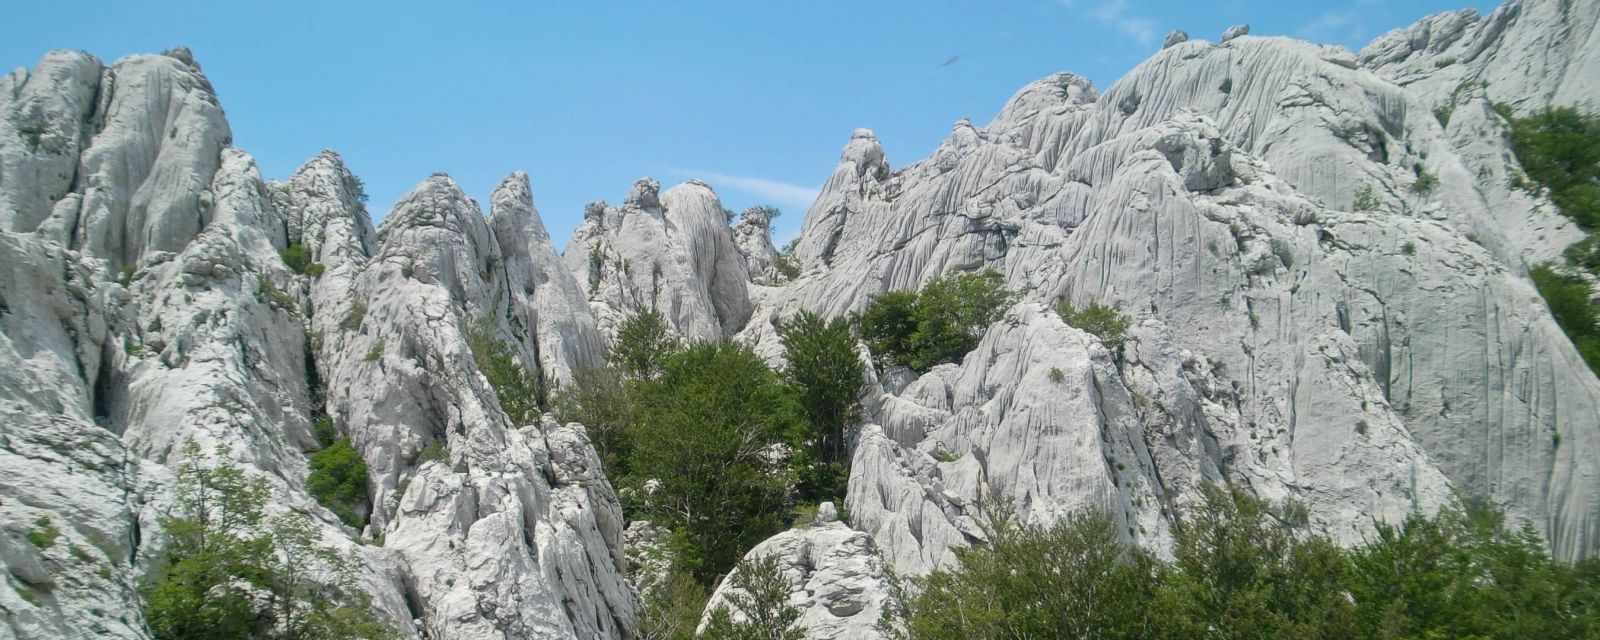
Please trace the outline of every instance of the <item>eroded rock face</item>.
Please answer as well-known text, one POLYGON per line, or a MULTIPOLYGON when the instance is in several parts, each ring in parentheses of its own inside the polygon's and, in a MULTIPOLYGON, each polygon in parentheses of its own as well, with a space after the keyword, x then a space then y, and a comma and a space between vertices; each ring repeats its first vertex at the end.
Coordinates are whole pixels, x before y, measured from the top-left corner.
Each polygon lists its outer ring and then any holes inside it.
POLYGON ((566 372, 593 357, 595 336, 570 275, 558 266, 520 175, 498 189, 495 228, 447 178, 429 179, 375 234, 357 182, 330 151, 315 157, 283 183, 266 185, 249 155, 227 146, 227 127, 210 87, 186 50, 132 57, 105 68, 85 54, 53 52, 34 71, 7 76, 0 130, 0 255, 0 414, 1 501, 0 560, 8 577, 0 596, 7 638, 148 637, 135 588, 163 556, 160 517, 169 506, 178 451, 188 439, 269 482, 269 513, 296 511, 313 516, 323 543, 358 555, 358 586, 370 595, 378 614, 408 638, 627 637, 634 621, 633 596, 622 579, 620 507, 579 425, 510 424, 466 346, 462 330, 480 319, 533 374, 566 372), (366 532, 352 530, 305 493, 312 418, 328 413, 367 457, 375 499, 366 532), (292 242, 301 245, 314 268, 297 274, 279 256, 292 242), (444 460, 417 461, 420 443, 449 442, 444 460))
POLYGON ((657 309, 675 332, 693 340, 711 340, 729 336, 744 327, 752 312, 747 289, 750 279, 743 256, 714 193, 706 184, 695 179, 660 193, 658 182, 647 178, 636 183, 621 209, 594 202, 585 210, 585 218, 565 247, 563 259, 589 302, 601 333, 611 336, 622 321, 641 310, 657 309))
MULTIPOLYGON (((789 603, 802 612, 797 625, 804 628, 807 639, 874 639, 887 637, 877 626, 885 609, 898 610, 883 561, 872 536, 852 528, 836 520, 819 518, 816 523, 780 533, 760 543, 745 555, 746 559, 777 557, 784 577, 794 587, 789 603)), ((745 620, 744 613, 731 606, 727 596, 733 591, 730 574, 713 593, 708 603, 701 628, 718 607, 726 606, 735 621, 745 620)))
MULTIPOLYGON (((1594 510, 1571 497, 1593 493, 1586 452, 1600 443, 1600 385, 1547 314, 1524 274, 1524 260, 1553 259, 1580 234, 1547 203, 1495 180, 1518 170, 1504 142, 1504 124, 1481 97, 1442 125, 1416 93, 1364 70, 1349 51, 1278 38, 1241 37, 1221 46, 1182 41, 1158 53, 1101 95, 1078 77, 1060 73, 1023 88, 986 128, 961 121, 932 157, 895 172, 882 171, 875 137, 857 132, 810 212, 796 253, 806 274, 793 284, 763 296, 745 336, 772 358, 782 353, 770 323, 804 307, 832 316, 862 309, 879 292, 918 286, 943 273, 995 268, 1029 301, 1114 304, 1134 320, 1133 341, 1118 374, 1127 390, 1160 410, 1139 412, 1141 427, 1179 440, 1146 444, 1164 492, 1180 503, 1196 483, 1216 477, 1249 486, 1263 496, 1308 501, 1315 519, 1341 540, 1358 538, 1347 519, 1368 510, 1397 514, 1413 500, 1429 504, 1446 483, 1495 500, 1546 533, 1558 555, 1571 559, 1594 552, 1594 510), (1413 188, 1424 174, 1438 178, 1435 190, 1413 188), (1324 457, 1350 446, 1360 456, 1324 457)), ((863 487, 900 486, 915 496, 941 495, 921 466, 904 464, 868 435, 861 448, 879 452, 863 487)), ((918 496, 921 524, 950 505, 918 496)), ((959 517, 919 529, 918 537, 947 526, 945 540, 957 540, 959 517)), ((1013 469, 997 465, 971 477, 1004 476, 1013 469)), ((889 556, 904 564, 893 540, 879 538, 889 556)), ((939 407, 953 413, 983 406, 977 397, 967 406, 939 407)), ((913 413, 927 424, 940 423, 922 406, 913 413)), ((916 384, 884 403, 888 413, 916 384)), ((888 443, 901 433, 885 421, 888 443)))
POLYGON ((1362 64, 1434 107, 1453 107, 1471 98, 1470 91, 1486 93, 1491 102, 1507 104, 1524 116, 1549 106, 1594 105, 1600 90, 1600 3, 1594 0, 1514 0, 1503 4, 1486 17, 1471 9, 1437 14, 1379 37, 1359 52, 1362 64))

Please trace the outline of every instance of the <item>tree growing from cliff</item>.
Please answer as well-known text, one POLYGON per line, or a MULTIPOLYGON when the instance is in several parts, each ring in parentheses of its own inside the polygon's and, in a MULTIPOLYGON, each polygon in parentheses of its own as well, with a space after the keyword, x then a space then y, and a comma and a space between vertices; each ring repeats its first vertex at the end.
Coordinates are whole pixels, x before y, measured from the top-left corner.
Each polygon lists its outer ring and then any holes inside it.
POLYGON ((226 453, 219 449, 216 464, 206 464, 198 444, 191 440, 183 445, 173 508, 159 519, 168 538, 164 554, 143 591, 146 621, 159 640, 211 640, 261 638, 276 640, 307 640, 339 638, 370 640, 393 638, 394 632, 373 615, 368 597, 354 588, 355 561, 321 544, 316 526, 303 514, 287 514, 267 519, 264 510, 270 492, 265 482, 226 462, 226 453), (316 579, 323 574, 335 577, 330 584, 316 579))
POLYGON ((984 331, 1001 317, 1016 296, 1004 287, 1004 277, 990 268, 980 272, 945 275, 931 280, 919 292, 893 291, 878 296, 860 316, 861 334, 882 364, 906 366, 917 372, 924 372, 938 364, 958 362, 977 345, 984 331))
POLYGON ((801 406, 814 432, 810 434, 812 459, 802 482, 802 492, 812 502, 843 498, 843 485, 847 475, 844 470, 848 462, 845 444, 845 429, 860 419, 860 395, 863 384, 864 367, 856 352, 856 342, 849 320, 843 317, 827 321, 808 311, 801 311, 778 328, 787 364, 783 372, 785 380, 798 391, 801 406))

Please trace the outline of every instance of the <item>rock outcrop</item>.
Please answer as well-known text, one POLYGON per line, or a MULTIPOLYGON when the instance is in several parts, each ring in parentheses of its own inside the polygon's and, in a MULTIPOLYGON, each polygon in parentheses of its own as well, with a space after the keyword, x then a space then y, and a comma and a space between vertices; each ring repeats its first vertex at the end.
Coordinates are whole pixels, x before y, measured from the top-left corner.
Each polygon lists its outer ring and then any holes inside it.
POLYGON ((251 157, 229 146, 229 130, 210 86, 186 50, 156 56, 132 56, 106 68, 85 53, 51 52, 34 71, 7 76, 0 132, 0 250, 5 257, 0 286, 0 454, 5 526, 0 538, 7 588, 0 590, 7 638, 148 637, 136 586, 163 560, 160 517, 168 508, 180 446, 190 439, 270 483, 269 511, 310 513, 323 543, 356 554, 359 585, 385 620, 407 637, 480 638, 524 635, 618 639, 632 634, 634 599, 623 578, 620 506, 580 425, 511 424, 462 337, 468 326, 486 326, 536 378, 560 376, 596 358, 598 336, 572 276, 557 261, 520 175, 497 190, 495 226, 445 177, 429 179, 374 233, 358 182, 331 151, 318 155, 282 184, 264 184, 251 157), (305 492, 313 419, 327 414, 367 459, 374 502, 361 511, 371 522, 365 531, 352 530, 305 492), (279 254, 294 244, 310 264, 294 272, 279 254), (438 442, 443 459, 418 460, 423 445, 438 442))
POLYGON ((695 179, 662 192, 657 181, 646 178, 636 182, 622 207, 616 208, 599 201, 586 206, 584 220, 567 243, 562 257, 589 302, 601 333, 610 336, 624 319, 641 310, 654 309, 660 312, 673 330, 692 340, 711 340, 729 336, 744 327, 752 312, 747 288, 750 280, 743 255, 723 214, 723 207, 709 186, 695 179))
MULTIPOLYGON (((748 559, 776 557, 783 576, 793 587, 789 604, 802 612, 797 624, 807 639, 828 640, 835 639, 870 640, 889 637, 878 626, 885 610, 897 611, 899 606, 890 583, 889 573, 872 536, 839 522, 832 503, 825 503, 819 508, 816 522, 780 533, 755 546, 744 557, 748 559)), ((731 573, 713 593, 706 607, 702 629, 715 609, 726 607, 733 621, 744 621, 746 616, 728 598, 733 591, 731 573)))

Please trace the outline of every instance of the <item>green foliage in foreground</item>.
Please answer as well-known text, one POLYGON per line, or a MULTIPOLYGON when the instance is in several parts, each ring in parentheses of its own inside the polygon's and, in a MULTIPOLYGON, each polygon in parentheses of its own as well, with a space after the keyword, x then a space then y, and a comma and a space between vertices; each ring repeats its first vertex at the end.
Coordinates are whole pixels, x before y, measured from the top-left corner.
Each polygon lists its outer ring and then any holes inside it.
POLYGON ((1591 370, 1600 373, 1600 315, 1589 301, 1589 287, 1585 281, 1575 276, 1560 274, 1547 265, 1539 265, 1530 270, 1530 275, 1558 324, 1572 341, 1591 370))
POLYGON ((930 573, 908 601, 904 625, 884 624, 901 637, 931 640, 950 638, 1257 639, 1281 638, 1470 639, 1600 638, 1600 562, 1589 560, 1573 566, 1552 561, 1531 528, 1510 529, 1498 513, 1474 504, 1448 508, 1432 518, 1414 514, 1398 525, 1379 524, 1374 540, 1348 551, 1306 528, 1304 510, 1290 506, 1276 508, 1241 493, 1207 487, 1204 503, 1176 529, 1175 559, 1165 563, 1120 541, 1115 524, 1103 516, 1081 516, 1044 528, 1024 526, 1003 514, 989 519, 990 544, 958 551, 959 567, 930 573))
POLYGON ((712 611, 705 632, 699 637, 703 640, 803 640, 806 636, 804 627, 798 624, 802 612, 789 603, 790 585, 781 572, 781 564, 777 557, 771 555, 752 559, 743 559, 728 579, 732 590, 726 592, 726 601, 712 611))
POLYGON ((184 445, 173 509, 160 519, 168 538, 165 554, 141 592, 145 602, 145 617, 154 636, 161 640, 208 640, 255 639, 286 640, 339 639, 370 640, 395 637, 395 633, 373 615, 368 597, 353 586, 356 578, 354 560, 320 544, 315 524, 299 513, 267 518, 262 511, 270 493, 265 482, 224 461, 210 466, 203 463, 199 446, 191 440, 184 445), (318 582, 320 575, 333 575, 333 583, 318 582))
POLYGON ((937 364, 957 362, 976 346, 984 331, 999 318, 1016 296, 1004 287, 1004 277, 993 269, 976 273, 964 273, 942 276, 929 282, 919 291, 891 291, 878 296, 860 316, 861 334, 882 365, 902 365, 923 373, 937 364))

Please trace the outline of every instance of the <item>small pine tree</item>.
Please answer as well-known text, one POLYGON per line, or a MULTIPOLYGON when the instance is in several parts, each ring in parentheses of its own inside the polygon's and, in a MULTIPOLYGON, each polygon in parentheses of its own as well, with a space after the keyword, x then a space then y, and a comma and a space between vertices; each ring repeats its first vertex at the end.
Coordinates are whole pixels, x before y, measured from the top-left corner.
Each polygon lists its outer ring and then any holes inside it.
POLYGON ((769 556, 743 559, 728 578, 730 590, 724 593, 727 604, 720 605, 712 611, 704 632, 699 636, 704 640, 802 640, 806 637, 805 629, 799 622, 802 612, 789 602, 791 588, 777 556, 769 556), (736 619, 734 615, 735 610, 740 616, 736 619))

